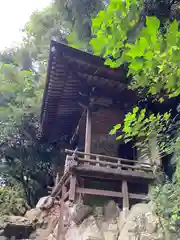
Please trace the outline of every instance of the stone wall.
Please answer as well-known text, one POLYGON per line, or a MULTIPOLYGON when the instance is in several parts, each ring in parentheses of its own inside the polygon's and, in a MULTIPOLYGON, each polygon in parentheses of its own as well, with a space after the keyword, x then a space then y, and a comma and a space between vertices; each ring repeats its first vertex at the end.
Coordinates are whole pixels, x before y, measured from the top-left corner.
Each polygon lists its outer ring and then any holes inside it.
MULTIPOLYGON (((80 203, 71 205, 69 202, 65 203, 65 207, 63 213, 64 228, 59 231, 61 234, 61 240, 163 240, 168 239, 163 236, 157 216, 153 214, 151 203, 146 204, 140 203, 132 206, 126 218, 123 212, 114 201, 110 201, 101 206, 94 206, 92 207, 84 205, 80 203)), ((54 206, 42 211, 40 208, 33 209, 27 212, 25 217, 10 217, 7 223, 1 224, 0 239, 5 240, 14 240, 18 239, 35 240, 57 240, 58 224, 60 217, 60 206, 54 202, 54 206), (11 230, 16 228, 17 231, 13 232, 14 235, 11 235, 11 230), (23 234, 19 239, 20 229, 23 234), (36 230, 33 232, 35 226, 36 226, 36 230)))
MULTIPOLYGON (((161 231, 158 220, 157 216, 153 215, 151 206, 150 202, 149 204, 140 203, 135 205, 131 208, 127 217, 125 219, 124 213, 118 206, 114 201, 110 201, 103 206, 93 206, 95 207, 86 206, 80 203, 72 205, 66 203, 63 215, 64 225, 64 229, 60 229, 62 240, 138 240, 163 240, 164 238, 161 231)), ((49 224, 46 224, 44 231, 41 227, 41 230, 38 229, 35 231, 42 234, 36 234, 36 238, 31 237, 30 239, 42 240, 56 240, 58 229, 58 221, 54 221, 55 224, 53 226, 49 217, 49 224)), ((58 220, 59 218, 58 213, 54 219, 58 220)))

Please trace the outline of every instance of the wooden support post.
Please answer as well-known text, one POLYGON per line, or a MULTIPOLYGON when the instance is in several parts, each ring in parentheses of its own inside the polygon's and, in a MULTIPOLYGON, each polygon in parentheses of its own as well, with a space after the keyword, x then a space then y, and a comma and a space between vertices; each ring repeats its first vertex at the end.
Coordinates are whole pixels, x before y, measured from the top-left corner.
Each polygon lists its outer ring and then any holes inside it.
POLYGON ((128 216, 129 210, 129 203, 128 188, 127 181, 124 180, 122 183, 122 187, 123 201, 123 207, 124 217, 126 218, 128 216))
MULTIPOLYGON (((90 108, 89 110, 89 106, 87 109, 86 118, 86 126, 85 141, 85 153, 90 153, 91 151, 91 132, 92 118, 92 114, 90 108)), ((88 157, 90 156, 85 156, 86 159, 90 158, 88 157)))
POLYGON ((61 204, 60 209, 59 224, 58 222, 57 238, 55 239, 60 240, 65 240, 64 221, 64 210, 65 206, 64 201, 64 197, 66 193, 66 188, 63 184, 62 189, 61 204))
POLYGON ((76 189, 76 176, 75 175, 71 175, 70 183, 69 196, 69 200, 73 202, 75 201, 76 189))
POLYGON ((55 187, 57 185, 60 179, 60 174, 58 172, 56 175, 55 183, 55 187))

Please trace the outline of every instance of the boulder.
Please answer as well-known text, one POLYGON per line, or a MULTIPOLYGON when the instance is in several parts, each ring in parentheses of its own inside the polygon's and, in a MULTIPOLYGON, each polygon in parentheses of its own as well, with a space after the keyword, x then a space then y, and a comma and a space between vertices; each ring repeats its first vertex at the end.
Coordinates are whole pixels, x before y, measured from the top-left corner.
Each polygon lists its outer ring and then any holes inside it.
POLYGON ((119 231, 117 221, 112 221, 114 222, 110 223, 103 235, 104 235, 104 239, 107 240, 117 240, 119 233, 119 231))
POLYGON ((104 219, 107 221, 114 219, 118 217, 120 213, 120 210, 118 206, 115 201, 109 201, 107 205, 104 206, 104 219))
POLYGON ((153 215, 152 211, 151 206, 150 204, 144 204, 140 203, 142 204, 137 204, 132 207, 126 220, 125 221, 119 236, 118 240, 129 240, 131 236, 133 240, 135 237, 142 240, 162 240, 162 234, 159 227, 158 226, 159 224, 157 216, 153 215))
POLYGON ((82 236, 82 240, 104 240, 103 236, 99 229, 97 225, 94 217, 92 216, 89 217, 83 221, 78 230, 79 230, 79 234, 81 234, 78 236, 82 236))
POLYGON ((53 206, 54 200, 51 196, 47 196, 40 198, 37 204, 36 205, 37 210, 38 208, 43 209, 49 209, 53 206))
POLYGON ((78 225, 86 218, 91 214, 92 214, 93 210, 92 207, 85 205, 84 205, 80 203, 81 204, 75 204, 71 207, 69 209, 70 218, 78 225))
POLYGON ((37 208, 33 209, 32 209, 26 212, 25 217, 31 221, 31 222, 35 222, 38 221, 39 218, 41 214, 41 210, 39 209, 35 209, 37 208))
POLYGON ((0 223, 0 232, 2 237, 9 238, 13 237, 16 239, 25 239, 29 238, 29 235, 34 231, 34 227, 31 221, 28 219, 24 217, 16 216, 8 216, 3 219, 5 220, 1 220, 0 223))

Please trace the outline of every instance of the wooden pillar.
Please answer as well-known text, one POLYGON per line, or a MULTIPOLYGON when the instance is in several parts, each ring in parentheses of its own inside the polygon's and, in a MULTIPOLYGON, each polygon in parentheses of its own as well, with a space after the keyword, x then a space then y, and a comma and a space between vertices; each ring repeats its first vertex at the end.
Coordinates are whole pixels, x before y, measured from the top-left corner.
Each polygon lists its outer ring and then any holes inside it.
POLYGON ((75 201, 76 187, 76 176, 75 175, 71 175, 70 184, 69 195, 69 199, 72 203, 73 202, 75 201))
POLYGON ((62 194, 60 202, 61 203, 60 206, 60 214, 59 219, 57 232, 57 236, 56 240, 65 240, 64 222, 64 207, 65 209, 64 197, 66 192, 66 188, 63 184, 62 189, 62 194))
POLYGON ((124 217, 126 218, 128 216, 129 210, 129 203, 128 188, 127 181, 124 180, 122 183, 122 187, 123 201, 123 209, 124 217))
POLYGON ((150 141, 149 139, 150 145, 151 155, 150 160, 151 158, 151 164, 154 165, 160 166, 161 164, 161 160, 158 146, 157 141, 157 137, 155 131, 150 137, 150 141))
POLYGON ((85 153, 90 153, 91 151, 91 132, 92 118, 92 114, 90 108, 89 110, 89 106, 87 109, 86 118, 86 126, 85 141, 85 153))

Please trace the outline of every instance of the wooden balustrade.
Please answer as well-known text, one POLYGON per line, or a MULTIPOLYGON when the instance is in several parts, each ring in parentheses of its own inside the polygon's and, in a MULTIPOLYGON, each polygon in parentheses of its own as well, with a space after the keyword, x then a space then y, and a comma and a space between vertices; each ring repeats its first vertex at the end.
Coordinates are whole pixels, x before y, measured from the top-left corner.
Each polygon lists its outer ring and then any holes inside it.
POLYGON ((69 150, 68 149, 64 151, 68 154, 66 160, 70 162, 68 163, 66 163, 65 172, 67 169, 67 167, 71 166, 71 167, 76 165, 78 166, 82 164, 86 165, 88 164, 92 166, 101 167, 112 168, 120 170, 120 169, 127 170, 135 170, 139 171, 139 170, 147 172, 151 172, 153 171, 153 167, 152 164, 148 163, 141 163, 135 160, 126 159, 97 154, 87 153, 85 153, 77 151, 69 150))

